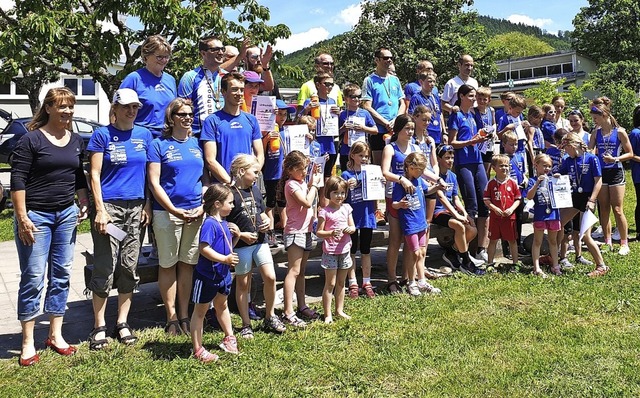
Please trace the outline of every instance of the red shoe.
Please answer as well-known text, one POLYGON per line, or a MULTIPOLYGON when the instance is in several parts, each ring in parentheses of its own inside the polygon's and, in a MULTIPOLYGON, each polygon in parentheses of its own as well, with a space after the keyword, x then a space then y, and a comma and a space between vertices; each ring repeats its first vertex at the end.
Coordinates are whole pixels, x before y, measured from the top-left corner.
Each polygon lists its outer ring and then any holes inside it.
POLYGON ((367 298, 373 298, 375 297, 375 293, 371 284, 372 283, 367 283, 362 286, 367 298))
POLYGON ((542 265, 551 266, 552 264, 552 259, 550 255, 547 255, 539 257, 539 264, 542 265))
POLYGON ((37 364, 40 360, 40 356, 36 353, 35 355, 29 358, 24 359, 21 357, 19 357, 19 365, 22 367, 26 367, 31 366, 37 364))
POLYGON ((63 349, 56 346, 52 343, 51 339, 47 338, 45 342, 45 346, 50 348, 52 349, 59 354, 65 356, 70 356, 75 354, 77 350, 77 348, 73 346, 70 345, 69 347, 63 349))
POLYGON ((357 284, 351 284, 349 287, 349 297, 353 299, 357 299, 359 296, 359 288, 357 284))

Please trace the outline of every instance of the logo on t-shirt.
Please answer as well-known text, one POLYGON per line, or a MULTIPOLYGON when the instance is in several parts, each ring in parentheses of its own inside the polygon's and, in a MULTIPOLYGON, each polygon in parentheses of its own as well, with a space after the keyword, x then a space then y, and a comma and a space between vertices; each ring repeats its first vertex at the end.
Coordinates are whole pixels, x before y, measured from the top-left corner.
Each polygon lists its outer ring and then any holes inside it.
POLYGON ((236 121, 232 121, 229 125, 230 128, 235 129, 242 129, 243 127, 241 123, 236 121))

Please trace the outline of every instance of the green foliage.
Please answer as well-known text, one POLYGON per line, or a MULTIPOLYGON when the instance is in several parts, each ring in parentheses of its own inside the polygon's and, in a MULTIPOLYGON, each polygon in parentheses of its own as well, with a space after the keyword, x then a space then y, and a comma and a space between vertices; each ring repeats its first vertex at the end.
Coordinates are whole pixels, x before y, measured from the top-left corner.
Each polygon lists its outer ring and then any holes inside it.
MULTIPOLYGON (((91 2, 75 0, 26 0, 18 2, 9 11, 0 11, 0 53, 5 57, 0 72, 0 79, 6 82, 15 77, 21 71, 34 76, 40 73, 39 83, 51 81, 59 73, 92 76, 110 97, 126 74, 141 66, 139 43, 152 34, 161 34, 174 46, 175 50, 167 71, 178 78, 185 72, 199 63, 196 44, 199 37, 215 33, 227 43, 238 43, 242 37, 251 37, 253 44, 274 43, 277 38, 289 37, 290 31, 284 24, 270 26, 266 24, 270 17, 268 8, 259 4, 257 0, 225 0, 219 1, 201 0, 186 2, 171 0, 96 0, 91 2), (231 11, 236 20, 226 20, 223 16, 223 10, 231 11), (122 69, 113 74, 109 69, 121 61, 122 69), (104 30, 105 21, 116 26, 113 30, 104 30), (133 25, 141 25, 141 29, 133 29, 133 25), (126 19, 136 22, 127 24, 126 19)), ((39 90, 33 90, 36 96, 39 90)))
POLYGON ((484 27, 486 34, 490 37, 512 32, 518 32, 528 36, 533 36, 549 45, 557 51, 562 50, 567 50, 571 49, 571 43, 568 37, 569 31, 559 31, 557 36, 552 34, 550 34, 536 26, 526 25, 522 23, 513 23, 504 19, 494 18, 490 16, 478 16, 478 22, 484 27))
POLYGON ((573 20, 575 29, 571 36, 574 41, 574 47, 580 53, 587 54, 597 62, 613 62, 627 60, 636 60, 640 58, 640 8, 640 3, 636 0, 589 0, 589 6, 583 7, 573 20))
POLYGON ((492 51, 497 59, 504 60, 510 58, 514 58, 551 53, 556 50, 544 41, 539 39, 534 36, 518 32, 510 32, 497 35, 489 39, 488 49, 492 51))
POLYGON ((381 46, 389 47, 395 57, 396 71, 401 81, 410 81, 415 79, 415 66, 419 60, 427 59, 433 62, 441 81, 445 81, 457 74, 457 61, 460 54, 470 53, 476 62, 475 77, 483 84, 487 84, 496 73, 495 58, 485 50, 486 37, 481 26, 476 22, 476 13, 464 11, 464 7, 472 5, 470 0, 440 0, 436 1, 404 0, 388 0, 382 1, 370 0, 362 3, 363 11, 359 21, 353 31, 347 32, 337 45, 335 56, 339 60, 342 70, 348 71, 349 81, 361 82, 374 68, 373 56, 375 49, 381 46))

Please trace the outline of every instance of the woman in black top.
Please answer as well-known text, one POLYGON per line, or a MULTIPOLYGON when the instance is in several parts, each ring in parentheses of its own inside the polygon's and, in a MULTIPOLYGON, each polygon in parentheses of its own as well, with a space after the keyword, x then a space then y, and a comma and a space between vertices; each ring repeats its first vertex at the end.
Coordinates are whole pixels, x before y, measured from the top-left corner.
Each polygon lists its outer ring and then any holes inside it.
POLYGON ((50 326, 45 345, 61 355, 68 356, 76 353, 76 348, 68 344, 62 336, 62 325, 69 289, 69 280, 73 258, 77 223, 86 218, 88 202, 87 195, 87 182, 82 169, 82 156, 84 145, 81 137, 70 131, 75 102, 75 95, 68 88, 54 88, 49 90, 40 109, 27 126, 30 131, 19 140, 13 152, 11 179, 11 195, 15 214, 14 231, 21 272, 18 296, 18 318, 21 322, 23 338, 19 365, 24 366, 34 365, 40 359, 35 349, 33 332, 36 318, 40 312, 40 302, 46 274, 49 278, 43 311, 49 315, 50 326), (73 202, 77 192, 79 207, 73 202))

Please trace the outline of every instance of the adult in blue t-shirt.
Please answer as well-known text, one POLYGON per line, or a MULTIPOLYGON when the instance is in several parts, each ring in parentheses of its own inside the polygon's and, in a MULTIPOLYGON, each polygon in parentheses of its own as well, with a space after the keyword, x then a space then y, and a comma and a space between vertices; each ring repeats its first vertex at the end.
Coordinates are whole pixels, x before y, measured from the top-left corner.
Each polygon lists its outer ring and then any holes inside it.
MULTIPOLYGON (((92 235, 94 247, 94 269, 87 289, 93 292, 93 305, 96 328, 90 333, 90 348, 97 349, 107 346, 105 320, 106 300, 114 284, 118 287, 118 303, 131 302, 132 293, 139 281, 137 266, 140 247, 141 228, 150 222, 150 203, 145 200, 147 151, 152 141, 152 136, 149 130, 134 124, 138 110, 141 106, 136 93, 130 89, 120 89, 115 92, 112 110, 115 122, 94 132, 86 149, 90 152, 90 184, 94 198, 95 210, 92 215, 92 235)), ((118 305, 118 317, 120 321, 116 326, 116 336, 119 341, 126 344, 132 344, 136 339, 126 321, 130 305, 118 305)))
POLYGON ((171 56, 171 46, 161 35, 155 35, 147 38, 141 47, 142 59, 145 67, 128 74, 121 83, 120 88, 129 88, 135 91, 142 105, 136 118, 135 123, 150 130, 155 137, 160 137, 164 124, 164 113, 167 106, 177 95, 177 88, 175 78, 163 71, 171 56))
POLYGON ((234 157, 241 153, 255 155, 261 168, 264 163, 264 151, 261 132, 256 117, 241 110, 245 80, 243 74, 232 72, 222 77, 221 88, 224 99, 224 108, 206 118, 200 136, 200 141, 204 150, 205 163, 212 175, 212 180, 224 183, 231 183, 229 172, 234 157))

